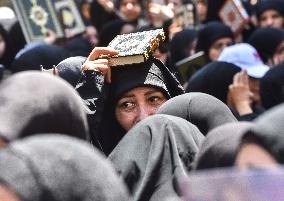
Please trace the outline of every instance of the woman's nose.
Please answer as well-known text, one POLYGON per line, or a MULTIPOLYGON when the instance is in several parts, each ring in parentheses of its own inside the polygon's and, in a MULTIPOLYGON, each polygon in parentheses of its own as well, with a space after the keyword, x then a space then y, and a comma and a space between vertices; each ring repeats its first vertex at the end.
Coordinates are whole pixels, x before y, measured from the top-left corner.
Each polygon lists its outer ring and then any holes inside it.
POLYGON ((153 109, 149 107, 145 107, 141 106, 140 108, 139 106, 137 117, 137 122, 138 122, 142 120, 147 117, 152 115, 155 114, 155 113, 153 109))

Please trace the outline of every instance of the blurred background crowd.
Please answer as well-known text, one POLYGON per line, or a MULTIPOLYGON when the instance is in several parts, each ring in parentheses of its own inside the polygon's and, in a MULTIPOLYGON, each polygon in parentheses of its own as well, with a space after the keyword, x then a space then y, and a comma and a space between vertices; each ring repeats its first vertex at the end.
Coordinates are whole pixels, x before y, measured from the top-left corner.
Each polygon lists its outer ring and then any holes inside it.
MULTIPOLYGON (((185 171, 194 172, 198 170, 236 166, 240 168, 261 167, 274 167, 284 162, 284 108, 282 104, 284 100, 284 0, 244 0, 240 1, 208 0, 74 0, 85 25, 85 31, 78 34, 65 34, 64 38, 58 39, 53 31, 49 30, 42 40, 27 42, 11 1, 7 0, 0 0, 0 147, 8 146, 0 154, 0 196, 6 197, 8 201, 21 200, 73 200, 128 200, 159 200, 181 200, 181 192, 173 181, 180 181, 185 171), (96 102, 96 112, 92 111, 92 104, 98 98, 89 97, 91 85, 87 74, 82 82, 82 71, 81 67, 94 48, 107 46, 118 35, 164 28, 166 39, 152 55, 161 61, 152 60, 150 66, 155 64, 164 73, 162 69, 166 66, 176 85, 166 77, 163 81, 166 89, 171 99, 161 106, 155 115, 130 130, 125 129, 122 136, 114 136, 107 138, 96 133, 104 133, 112 124, 105 121, 107 110, 100 111, 100 102, 96 102), (225 6, 228 2, 237 2, 232 14, 226 14, 225 6), (90 120, 89 116, 100 112, 102 117, 90 120), (94 148, 83 140, 90 142, 104 153, 98 151, 92 152, 94 148), (41 137, 26 137, 39 133, 46 134, 41 137), (48 73, 62 77, 65 81, 52 77, 48 73), (97 128, 98 123, 105 123, 102 127, 97 128), (72 137, 56 135, 58 132, 72 137), (88 108, 88 117, 86 113, 86 104, 88 108), (88 92, 83 88, 88 85, 88 92)), ((95 89, 101 92, 100 78, 96 78, 95 89)), ((132 72, 129 85, 139 76, 132 72)), ((122 80, 113 80, 114 85, 122 84, 122 80)), ((110 97, 119 99, 113 93, 110 97)))

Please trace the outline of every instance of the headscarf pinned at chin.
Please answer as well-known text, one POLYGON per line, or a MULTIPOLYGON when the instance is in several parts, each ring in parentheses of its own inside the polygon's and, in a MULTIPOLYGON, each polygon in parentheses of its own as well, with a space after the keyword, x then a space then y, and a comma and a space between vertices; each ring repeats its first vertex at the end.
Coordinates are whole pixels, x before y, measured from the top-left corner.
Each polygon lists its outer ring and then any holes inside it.
POLYGON ((160 89, 168 98, 170 98, 180 94, 184 93, 183 88, 177 80, 163 64, 162 62, 155 58, 150 58, 147 62, 138 64, 134 64, 125 66, 119 66, 112 69, 112 74, 111 95, 112 93, 116 102, 122 95, 128 91, 137 87, 148 86, 160 89))

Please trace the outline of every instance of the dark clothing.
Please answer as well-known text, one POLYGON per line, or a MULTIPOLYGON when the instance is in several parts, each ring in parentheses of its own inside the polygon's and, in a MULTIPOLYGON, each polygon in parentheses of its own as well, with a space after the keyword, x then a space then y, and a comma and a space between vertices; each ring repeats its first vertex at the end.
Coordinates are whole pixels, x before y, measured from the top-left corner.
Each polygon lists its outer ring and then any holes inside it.
POLYGON ((246 130, 247 130, 254 124, 247 122, 233 122, 235 123, 230 123, 219 126, 214 129, 208 133, 200 148, 200 149, 196 158, 195 165, 194 165, 196 170, 207 169, 226 167, 230 167, 234 166, 235 161, 239 144, 240 144, 241 139, 246 130))
POLYGON ((128 23, 127 22, 121 19, 116 19, 118 20, 114 20, 107 23, 103 26, 99 33, 99 45, 97 46, 103 47, 108 46, 108 45, 116 36, 121 34, 121 31, 124 25, 128 23))
POLYGON ((12 65, 11 70, 14 73, 29 70, 41 70, 42 67, 46 69, 50 69, 54 66, 56 65, 63 60, 69 57, 70 55, 69 51, 63 47, 55 45, 43 44, 35 47, 25 52, 17 58, 15 60, 12 65))
POLYGON ((86 113, 84 104, 75 90, 68 84, 64 81, 51 75, 38 72, 29 72, 18 73, 8 78, 1 83, 0 88, 0 136, 9 142, 19 138, 40 133, 59 133, 87 140, 89 139, 89 132, 86 113))
MULTIPOLYGON (((13 43, 12 45, 12 40, 8 33, 7 32, 1 24, 0 25, 0 36, 3 40, 5 44, 5 49, 3 54, 0 58, 0 64, 2 64, 5 68, 9 69, 14 59, 16 53, 14 47, 13 43)), ((1 75, 0 78, 2 77, 1 75)), ((0 70, 1 72, 1 68, 0 70)))
POLYGON ((264 62, 265 63, 274 56, 278 47, 284 40, 284 31, 280 29, 274 28, 261 28, 263 29, 259 29, 252 33, 252 34, 248 40, 248 43, 252 45, 258 52, 264 62))
POLYGON ((144 200, 155 201, 166 200, 168 197, 177 199, 181 196, 177 185, 190 169, 193 161, 200 145, 204 137, 194 125, 180 118, 168 115, 159 115, 161 114, 148 117, 137 124, 128 132, 111 153, 109 157, 115 168, 121 175, 124 179, 133 196, 133 201, 140 201, 144 200))
POLYGON ((186 92, 201 92, 209 94, 217 98, 226 104, 227 102, 227 98, 228 88, 230 84, 232 84, 233 80, 233 76, 237 73, 241 71, 241 68, 231 63, 215 61, 208 64, 195 73, 189 80, 188 83, 188 87, 186 88, 186 92))
POLYGON ((261 146, 273 156, 280 164, 284 164, 284 139, 283 134, 284 126, 283 121, 284 123, 284 105, 282 104, 267 111, 262 115, 257 118, 254 122, 254 126, 249 129, 243 137, 242 144, 247 143, 255 143, 261 146))
POLYGON ((268 71, 261 80, 260 83, 260 93, 263 106, 267 109, 268 109, 277 105, 283 102, 284 100, 284 63, 281 63, 268 71))
POLYGON ((65 48, 70 52, 70 56, 80 56, 87 57, 92 50, 93 48, 89 41, 86 39, 81 35, 80 35, 73 38, 64 45, 65 48))
POLYGON ((115 117, 115 108, 117 100, 127 91, 137 87, 146 86, 154 87, 160 89, 169 98, 182 94, 184 92, 182 87, 177 80, 162 63, 162 62, 151 57, 147 62, 139 64, 135 64, 117 67, 111 69, 112 80, 111 84, 104 83, 104 77, 101 73, 86 71, 77 87, 77 89, 81 96, 86 102, 89 109, 89 114, 90 122, 92 122, 92 129, 95 133, 93 137, 98 138, 103 148, 104 153, 109 154, 118 142, 123 136, 125 132, 118 123, 115 117))
POLYGON ((85 61, 86 59, 86 57, 78 56, 76 57, 71 57, 64 60, 59 63, 56 67, 58 74, 61 78, 65 80, 69 83, 74 87, 76 86, 78 82, 81 77, 81 71, 82 73, 81 67, 85 61))
POLYGON ((94 27, 96 27, 96 28, 99 32, 103 26, 108 22, 112 21, 113 20, 119 19, 119 17, 115 14, 117 13, 112 12, 110 13, 105 10, 97 1, 98 0, 94 0, 93 2, 92 0, 90 12, 91 18, 91 22, 94 27))
POLYGON ((71 137, 53 134, 41 135, 30 137, 12 143, 7 147, 1 150, 0 155, 0 183, 8 187, 18 195, 21 201, 124 201, 128 200, 128 194, 125 186, 122 181, 118 177, 111 165, 103 156, 88 143, 71 137))
POLYGON ((208 132, 216 127, 226 123, 238 121, 236 119, 230 110, 226 105, 216 98, 207 94, 200 93, 196 93, 192 92, 193 93, 187 93, 173 98, 169 100, 160 107, 157 113, 162 114, 166 114, 175 116, 180 117, 188 121, 197 126, 200 131, 206 136, 208 132))

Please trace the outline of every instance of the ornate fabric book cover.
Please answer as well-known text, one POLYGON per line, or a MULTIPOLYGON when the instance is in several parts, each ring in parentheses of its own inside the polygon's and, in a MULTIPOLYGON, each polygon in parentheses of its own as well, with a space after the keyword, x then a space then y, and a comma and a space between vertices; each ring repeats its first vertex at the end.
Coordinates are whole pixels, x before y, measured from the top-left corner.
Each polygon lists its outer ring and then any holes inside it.
POLYGON ((248 20, 249 17, 243 6, 241 1, 239 0, 227 0, 221 9, 219 13, 220 18, 221 18, 224 23, 225 24, 231 27, 232 31, 236 34, 240 33, 243 29, 248 20))
POLYGON ((41 40, 46 36, 48 29, 56 33, 57 38, 63 38, 64 34, 59 21, 56 14, 53 0, 12 0, 13 4, 15 10, 25 36, 27 43, 36 40, 41 40))
POLYGON ((68 38, 73 36, 84 32, 85 30, 85 26, 81 16, 75 3, 74 0, 59 0, 55 2, 55 8, 57 12, 57 15, 61 23, 65 33, 65 36, 68 38))
POLYGON ((165 35, 163 29, 155 29, 157 30, 146 31, 134 33, 119 35, 114 38, 109 44, 108 47, 112 48, 120 52, 117 56, 112 56, 109 60, 110 66, 127 65, 125 64, 141 63, 147 60, 152 54, 159 45, 159 44, 165 40, 165 35))

